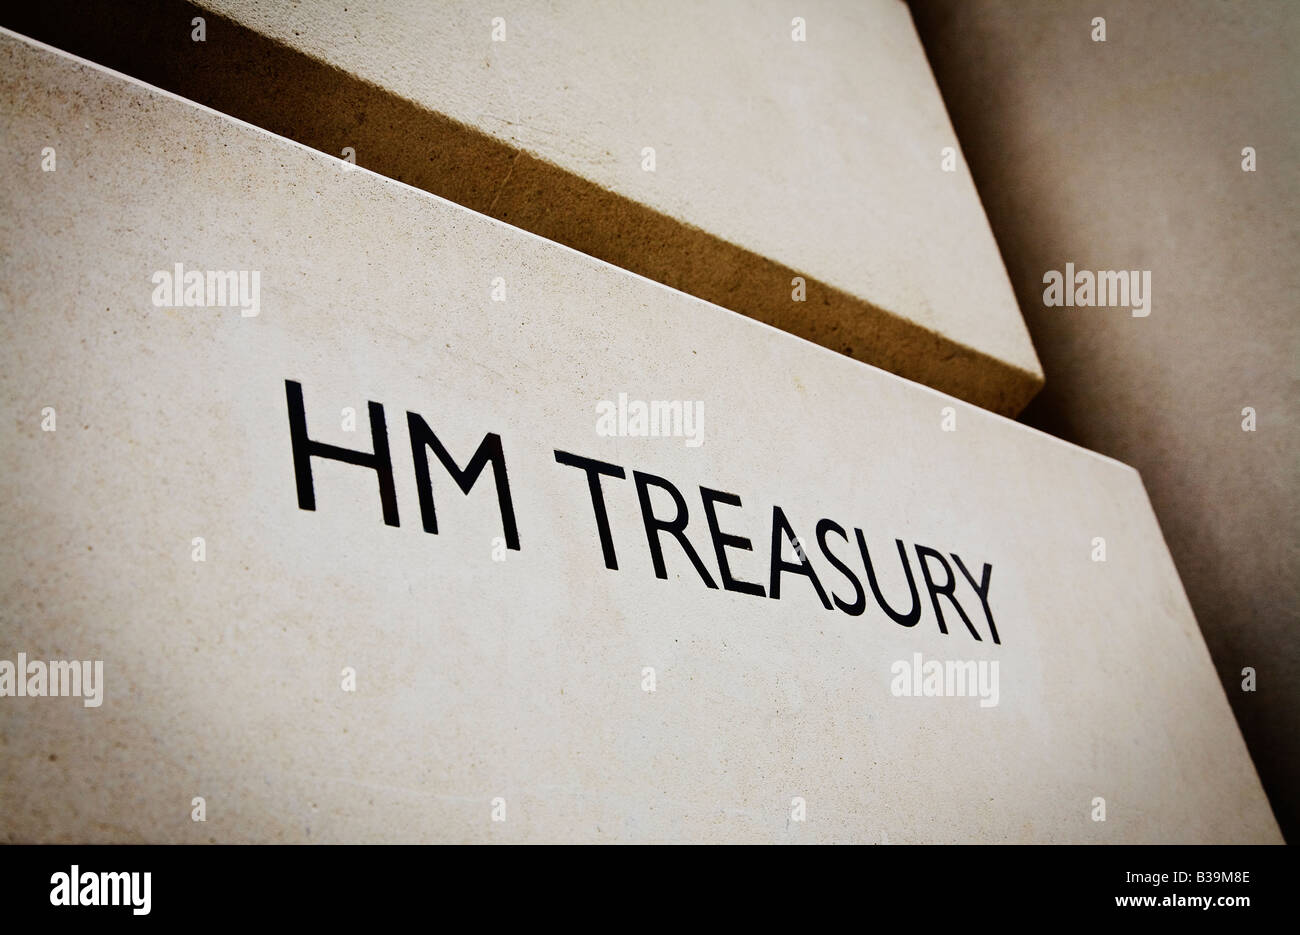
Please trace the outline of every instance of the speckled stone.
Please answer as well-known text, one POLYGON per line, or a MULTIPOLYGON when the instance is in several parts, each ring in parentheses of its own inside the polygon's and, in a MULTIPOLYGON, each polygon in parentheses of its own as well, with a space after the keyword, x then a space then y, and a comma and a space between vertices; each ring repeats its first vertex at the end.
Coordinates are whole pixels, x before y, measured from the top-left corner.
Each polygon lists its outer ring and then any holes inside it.
POLYGON ((241 0, 142 0, 127 17, 114 2, 47 0, 6 9, 0 23, 336 156, 351 148, 359 164, 874 365, 1006 415, 1016 415, 1043 384, 1043 375, 996 246, 905 4, 897 0, 780 2, 747 0, 592 3, 582 0, 517 0, 497 12, 476 2, 309 0, 288 4, 241 0), (805 20, 807 41, 792 41, 794 16, 805 20), (193 17, 205 19, 206 41, 193 42, 193 17), (794 278, 803 278, 807 301, 792 301, 794 278), (492 41, 494 15, 504 19, 504 41, 492 41), (953 172, 943 171, 944 147, 954 147, 953 172), (642 168, 647 146, 655 151, 655 171, 642 168))
MULTIPOLYGON (((0 372, 1 659, 101 659, 106 677, 102 707, 67 698, 0 698, 0 833, 9 841, 299 842, 303 841, 1278 842, 1278 834, 1137 475, 1130 468, 378 175, 6 33, 0 35, 0 372), (666 581, 655 577, 631 471, 671 480, 690 509, 686 534, 717 578, 698 487, 734 492, 744 504, 718 506, 721 528, 754 544, 728 552, 736 577, 766 584, 773 505, 780 505, 827 589, 844 598, 849 586, 812 543, 820 517, 862 530, 880 557, 896 538, 994 567, 989 588, 1000 644, 965 590, 979 642, 951 614, 942 634, 926 602, 916 627, 900 627, 870 601, 861 617, 824 608, 808 579, 786 573, 780 600, 706 587, 678 546, 666 544, 666 581), (462 465, 488 431, 501 436, 522 548, 493 560, 502 521, 490 489, 463 496, 433 461, 439 534, 423 531, 405 412, 422 416, 462 465), (310 436, 326 444, 369 450, 368 400, 384 404, 401 525, 384 525, 374 471, 314 458, 315 511, 298 507, 285 380, 302 384, 310 436), (999 662, 1001 702, 893 696, 891 666, 914 656, 999 662), (261 310, 154 306, 151 275, 174 267, 259 272, 261 310), (703 402, 703 442, 598 434, 596 406, 619 396, 703 402), (619 570, 606 569, 583 473, 555 462, 555 448, 610 462, 629 472, 604 484, 619 570), (1092 562, 1093 538, 1105 537, 1109 560, 1092 562), (193 797, 206 798, 206 822, 191 821, 193 797), (42 172, 42 148, 56 150, 56 171, 42 172), (44 408, 57 411, 57 431, 41 431, 44 408), (357 691, 341 690, 343 669, 356 669, 357 691), (343 431, 343 409, 357 410, 357 432, 343 431), (1096 797, 1106 799, 1107 821, 1091 820, 1096 797), (205 539, 206 561, 193 561, 194 537, 205 539)), ((881 559, 881 587, 900 605, 901 570, 881 559)))

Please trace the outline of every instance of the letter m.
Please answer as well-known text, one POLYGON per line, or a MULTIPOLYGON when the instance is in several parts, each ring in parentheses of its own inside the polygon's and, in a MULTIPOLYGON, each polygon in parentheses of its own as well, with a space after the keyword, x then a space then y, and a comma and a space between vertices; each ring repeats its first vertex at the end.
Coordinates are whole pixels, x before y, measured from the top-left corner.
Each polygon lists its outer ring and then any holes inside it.
POLYGON ((407 418, 424 530, 435 535, 438 531, 427 450, 431 449, 463 494, 469 494, 487 464, 492 464, 507 548, 520 551, 519 539, 501 440, 497 433, 488 433, 465 468, 459 468, 450 454, 421 416, 408 411, 407 418))
POLYGON ((64 697, 76 697, 81 695, 81 673, 82 669, 80 661, 53 661, 50 666, 49 679, 50 695, 64 697))
POLYGON ((102 883, 101 905, 114 906, 123 905, 130 902, 133 891, 129 874, 125 872, 105 872, 100 875, 102 883))
POLYGON ((1102 271, 1099 275, 1099 285, 1098 304, 1114 307, 1126 307, 1130 305, 1129 292, 1129 274, 1127 270, 1119 271, 1102 271))

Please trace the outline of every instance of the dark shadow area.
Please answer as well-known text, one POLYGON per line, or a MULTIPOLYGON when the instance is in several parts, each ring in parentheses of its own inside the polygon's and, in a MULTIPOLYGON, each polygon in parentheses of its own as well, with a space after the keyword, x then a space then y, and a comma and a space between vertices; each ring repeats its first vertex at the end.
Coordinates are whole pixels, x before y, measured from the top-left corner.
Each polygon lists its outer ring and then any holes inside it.
POLYGON ((1039 378, 865 301, 599 186, 475 129, 395 95, 184 0, 134 0, 122 3, 45 0, 36 4, 9 4, 0 17, 4 26, 334 156, 352 146, 359 165, 844 354, 1005 415, 1015 416, 1041 387, 1039 378), (206 42, 190 41, 190 21, 197 15, 206 19, 206 42), (807 301, 792 302, 792 278, 805 278, 807 301))

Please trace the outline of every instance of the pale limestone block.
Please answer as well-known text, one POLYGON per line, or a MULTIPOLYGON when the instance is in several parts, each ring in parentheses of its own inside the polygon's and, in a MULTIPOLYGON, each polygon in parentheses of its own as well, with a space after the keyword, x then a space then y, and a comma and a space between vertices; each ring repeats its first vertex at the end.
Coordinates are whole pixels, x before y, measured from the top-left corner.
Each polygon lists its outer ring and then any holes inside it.
MULTIPOLYGON (((0 828, 10 841, 225 841, 1278 842, 1276 828, 1136 473, 1130 468, 398 183, 6 33, 0 39, 0 328, 0 505, 6 548, 0 556, 0 658, 103 660, 102 705, 67 697, 0 697, 0 828), (753 545, 727 551, 734 576, 770 591, 773 505, 781 507, 826 592, 851 603, 853 586, 816 541, 820 518, 865 534, 885 596, 902 610, 909 592, 892 542, 933 548, 983 574, 998 642, 973 588, 960 578, 954 596, 970 614, 970 631, 946 602, 947 634, 922 590, 914 627, 895 624, 866 588, 861 555, 833 535, 826 541, 865 589, 861 616, 824 607, 808 577, 782 573, 780 600, 706 586, 679 546, 665 536, 665 579, 655 576, 632 471, 670 480, 690 512, 685 532, 712 581, 722 578, 703 510, 701 485, 742 499, 717 506, 720 529, 753 545), (438 534, 424 532, 407 412, 419 413, 462 466, 488 432, 500 434, 521 547, 493 560, 504 526, 489 469, 466 497, 431 457, 438 534), (384 405, 399 525, 385 525, 375 470, 318 458, 310 461, 316 510, 299 508, 286 380, 302 384, 307 433, 322 444, 373 451, 366 403, 384 405), (257 316, 229 307, 156 307, 152 276, 176 265, 260 274, 257 316), (892 667, 921 657, 999 665, 998 704, 969 697, 898 697, 892 667), (600 434, 596 409, 620 397, 702 403, 701 439, 600 434), (620 465, 629 476, 602 482, 618 570, 606 568, 584 472, 556 462, 556 449, 620 465), (206 798, 206 822, 191 821, 193 796, 206 798), (42 148, 57 149, 57 170, 41 171, 42 148), (1106 538, 1107 562, 1092 561, 1094 537, 1106 538), (57 411, 56 431, 42 431, 43 409, 57 411)), ((672 502, 654 489, 651 509, 666 517, 672 502)))
POLYGON ((6 11, 2 24, 337 156, 350 152, 359 164, 885 369, 1009 416, 1019 412, 1044 380, 996 246, 906 7, 900 0, 764 2, 513 2, 498 9, 476 2, 311 0, 290 5, 238 0, 151 0, 129 17, 116 4, 49 1, 6 11), (193 15, 205 19, 204 42, 192 41, 193 15), (805 41, 795 41, 795 16, 803 19, 805 41))

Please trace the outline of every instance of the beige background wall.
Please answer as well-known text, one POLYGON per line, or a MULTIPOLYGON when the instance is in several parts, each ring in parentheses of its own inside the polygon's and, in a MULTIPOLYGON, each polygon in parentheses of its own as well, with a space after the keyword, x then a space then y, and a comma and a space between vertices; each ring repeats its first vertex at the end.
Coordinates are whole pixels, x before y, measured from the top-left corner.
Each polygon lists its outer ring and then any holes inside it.
POLYGON ((1282 826, 1293 840, 1300 831, 1300 640, 1297 633, 1300 525, 1295 407, 1300 399, 1297 271, 1300 145, 1300 5, 1288 2, 922 2, 913 5, 917 23, 1000 246, 1046 374, 1046 387, 1022 420, 1139 468, 1231 701, 1282 826), (1139 268, 1153 271, 1153 311, 1143 320, 1116 309, 1050 309, 1042 306, 1042 274, 1069 261, 1081 268, 1139 268), (1248 665, 1258 670, 1258 692, 1242 693, 1240 671, 1248 665), (1241 431, 1243 406, 1258 410, 1258 432, 1241 431), (1106 43, 1091 41, 1092 17, 1106 17, 1106 43), (1245 145, 1257 149, 1257 172, 1240 170, 1245 145))

